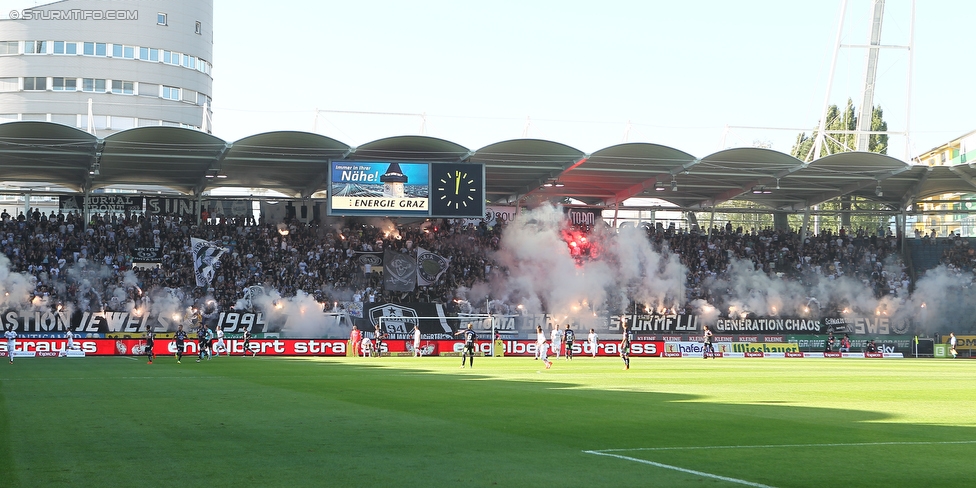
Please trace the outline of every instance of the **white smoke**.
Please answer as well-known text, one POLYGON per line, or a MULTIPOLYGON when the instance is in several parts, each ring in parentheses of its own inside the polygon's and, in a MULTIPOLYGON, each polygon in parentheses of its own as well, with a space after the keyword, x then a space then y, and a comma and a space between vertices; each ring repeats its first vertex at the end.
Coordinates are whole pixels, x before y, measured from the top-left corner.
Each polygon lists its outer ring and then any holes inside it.
MULTIPOLYGON (((549 313, 557 317, 576 317, 620 311, 628 304, 628 297, 633 297, 655 306, 676 307, 682 305, 687 271, 675 255, 663 255, 653 250, 645 235, 637 229, 624 230, 618 235, 599 228, 585 237, 591 240, 593 252, 590 257, 578 261, 571 253, 562 233, 568 231, 561 208, 546 205, 524 213, 506 229, 494 258, 501 270, 491 278, 489 294, 494 298, 501 297, 508 302, 520 304, 527 313, 549 313)), ((477 294, 461 289, 462 294, 478 299, 477 294)))

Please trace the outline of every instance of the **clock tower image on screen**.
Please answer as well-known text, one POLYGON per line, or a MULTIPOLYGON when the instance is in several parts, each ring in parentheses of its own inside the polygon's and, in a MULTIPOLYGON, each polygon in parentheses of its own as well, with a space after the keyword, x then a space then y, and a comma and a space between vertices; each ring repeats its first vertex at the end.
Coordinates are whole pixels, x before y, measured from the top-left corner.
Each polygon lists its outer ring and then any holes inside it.
POLYGON ((484 203, 483 166, 475 164, 434 164, 431 172, 432 178, 431 205, 432 215, 455 216, 483 216, 484 203))
POLYGON ((398 163, 395 162, 390 164, 385 174, 380 177, 380 180, 383 184, 383 195, 388 197, 403 198, 405 194, 404 186, 408 179, 403 173, 398 163))

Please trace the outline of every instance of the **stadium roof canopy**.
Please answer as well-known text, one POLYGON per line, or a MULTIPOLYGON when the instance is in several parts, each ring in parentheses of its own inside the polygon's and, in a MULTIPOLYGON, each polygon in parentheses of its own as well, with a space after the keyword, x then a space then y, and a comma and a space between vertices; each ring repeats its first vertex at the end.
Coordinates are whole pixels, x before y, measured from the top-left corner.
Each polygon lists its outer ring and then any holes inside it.
POLYGON ((484 163, 487 195, 491 204, 530 202, 569 197, 592 205, 610 206, 634 197, 659 198, 689 210, 710 208, 730 200, 753 201, 774 210, 797 211, 845 194, 876 201, 894 209, 903 209, 917 199, 950 192, 976 192, 976 169, 967 164, 934 167, 911 165, 882 154, 856 152, 836 154, 808 163, 776 151, 756 148, 731 148, 700 158, 674 148, 650 143, 628 143, 608 147, 589 154, 557 142, 532 139, 506 140, 474 151, 452 142, 426 136, 401 136, 377 140, 355 148, 325 136, 306 132, 286 131, 259 133, 231 143, 197 130, 170 127, 143 127, 122 131, 100 139, 78 129, 54 123, 25 121, 0 124, 0 181, 7 185, 6 191, 38 191, 40 186, 62 192, 78 193, 109 188, 161 187, 177 193, 195 196, 219 187, 273 189, 295 198, 306 198, 327 189, 329 161, 438 161, 484 163))

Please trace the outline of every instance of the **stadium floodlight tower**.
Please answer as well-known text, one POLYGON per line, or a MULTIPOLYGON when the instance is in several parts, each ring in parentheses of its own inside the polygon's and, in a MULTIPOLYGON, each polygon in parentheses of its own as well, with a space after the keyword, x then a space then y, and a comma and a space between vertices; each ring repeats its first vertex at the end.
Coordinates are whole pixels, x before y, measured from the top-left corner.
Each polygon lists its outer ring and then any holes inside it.
POLYGON ((847 0, 842 0, 840 16, 825 98, 815 141, 813 147, 813 160, 819 159, 825 147, 828 134, 849 134, 848 131, 827 130, 827 117, 839 52, 842 48, 863 49, 867 52, 861 104, 859 108, 858 123, 855 133, 857 146, 848 149, 867 152, 870 136, 875 134, 902 135, 905 140, 905 151, 904 158, 907 162, 911 158, 909 138, 914 46, 915 0, 911 0, 908 45, 881 45, 881 34, 886 0, 872 0, 872 14, 869 40, 868 44, 842 44, 844 20, 847 12, 847 0), (885 131, 872 131, 871 126, 879 56, 881 49, 894 49, 907 50, 908 54, 907 81, 907 90, 905 100, 905 128, 903 132, 885 131))
MULTIPOLYGON (((910 122, 914 48, 915 0, 911 0, 908 41, 906 45, 881 45, 881 34, 886 0, 871 0, 872 10, 869 39, 867 44, 843 44, 844 22, 847 12, 847 0, 842 0, 837 32, 822 111, 811 152, 806 155, 805 161, 816 161, 822 156, 825 149, 830 150, 830 146, 826 143, 828 137, 845 151, 868 151, 870 136, 882 134, 904 136, 904 159, 907 163, 911 159, 909 134, 910 122), (853 134, 848 130, 832 130, 827 128, 832 88, 834 81, 838 58, 840 51, 845 48, 866 50, 866 59, 861 103, 859 110, 857 127, 853 133, 856 142, 854 147, 847 147, 832 136, 853 134), (877 68, 881 49, 908 50, 908 59, 906 77, 905 112, 905 131, 871 131, 873 115, 875 90, 877 85, 877 68)), ((804 213, 801 233, 806 234, 811 214, 811 208, 807 207, 804 213)), ((907 216, 903 213, 896 217, 896 225, 902 229, 907 216)), ((842 226, 850 227, 850 213, 842 213, 842 226)), ((814 215, 814 233, 819 232, 819 215, 814 215)), ((849 198, 847 202, 842 202, 842 207, 850 207, 849 198)), ((877 186, 881 188, 881 178, 877 186)))

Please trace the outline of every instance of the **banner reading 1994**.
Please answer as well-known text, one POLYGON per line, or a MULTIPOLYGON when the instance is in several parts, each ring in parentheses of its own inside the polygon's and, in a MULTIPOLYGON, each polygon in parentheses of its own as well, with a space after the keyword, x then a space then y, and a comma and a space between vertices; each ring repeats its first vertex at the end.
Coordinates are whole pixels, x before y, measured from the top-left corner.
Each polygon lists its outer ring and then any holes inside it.
POLYGON ((483 217, 485 209, 484 165, 470 163, 363 161, 333 161, 330 165, 329 215, 353 215, 446 217, 450 218, 483 217))

